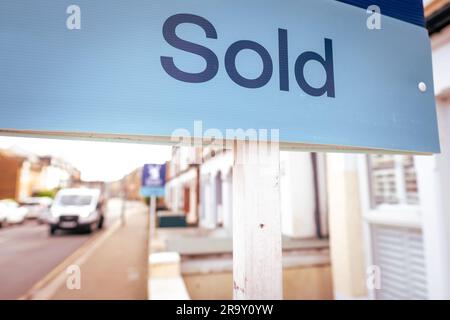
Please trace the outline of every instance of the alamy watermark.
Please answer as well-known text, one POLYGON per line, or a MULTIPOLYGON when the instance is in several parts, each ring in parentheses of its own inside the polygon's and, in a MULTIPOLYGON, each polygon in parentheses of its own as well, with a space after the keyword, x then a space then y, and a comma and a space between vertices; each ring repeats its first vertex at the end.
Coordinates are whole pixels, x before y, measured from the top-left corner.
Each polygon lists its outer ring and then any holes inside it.
POLYGON ((381 288, 381 269, 379 266, 375 265, 370 265, 366 270, 366 286, 368 290, 380 290, 381 288))
MULTIPOLYGON (((186 128, 179 128, 173 131, 171 135, 171 142, 179 147, 209 148, 213 154, 221 151, 219 150, 233 150, 238 151, 235 159, 235 163, 248 164, 257 161, 262 165, 261 161, 271 161, 270 154, 276 154, 279 150, 279 129, 267 129, 261 128, 257 129, 251 128, 244 129, 240 128, 228 128, 223 131, 216 128, 204 128, 203 121, 199 120, 193 122, 193 131, 186 128), (255 153, 257 155, 264 155, 266 156, 254 157, 255 153)), ((193 159, 189 159, 191 164, 200 164, 204 161, 202 156, 198 156, 193 159)))
POLYGON ((81 8, 77 5, 71 4, 73 5, 68 6, 65 12, 69 15, 66 20, 66 25, 67 29, 72 30, 80 30, 81 28, 81 8))
POLYGON ((71 265, 66 269, 66 273, 68 276, 66 280, 66 288, 70 290, 80 290, 81 288, 81 268, 77 265, 71 265))
POLYGON ((382 28, 381 19, 381 10, 379 6, 376 5, 372 5, 367 8, 367 14, 369 14, 369 16, 366 21, 366 25, 369 30, 379 30, 382 28))

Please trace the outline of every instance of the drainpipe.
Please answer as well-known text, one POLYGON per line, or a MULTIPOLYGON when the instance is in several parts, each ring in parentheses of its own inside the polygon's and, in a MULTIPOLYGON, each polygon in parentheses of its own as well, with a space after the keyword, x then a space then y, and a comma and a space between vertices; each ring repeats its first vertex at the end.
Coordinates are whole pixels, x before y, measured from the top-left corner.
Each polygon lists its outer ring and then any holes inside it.
POLYGON ((314 215, 316 227, 316 236, 319 238, 323 238, 321 227, 320 204, 319 184, 318 167, 318 161, 317 157, 318 157, 317 153, 311 153, 312 166, 313 170, 314 197, 315 205, 314 215))

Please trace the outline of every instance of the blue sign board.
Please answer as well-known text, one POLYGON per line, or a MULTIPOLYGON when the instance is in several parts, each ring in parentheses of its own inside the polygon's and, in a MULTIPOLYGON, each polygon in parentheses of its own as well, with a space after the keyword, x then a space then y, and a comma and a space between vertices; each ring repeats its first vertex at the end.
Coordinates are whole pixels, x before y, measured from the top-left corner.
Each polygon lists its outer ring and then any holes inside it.
POLYGON ((144 196, 164 196, 165 188, 166 166, 165 164, 146 164, 143 168, 142 174, 141 195, 144 196))
POLYGON ((279 129, 280 142, 294 146, 323 146, 327 151, 343 148, 354 150, 384 150, 425 153, 440 152, 434 98, 430 43, 424 22, 422 1, 354 0, 151 0, 112 1, 108 0, 43 0, 37 1, 3 0, 0 4, 0 133, 95 136, 168 138, 178 129, 192 130, 194 121, 202 121, 203 129, 214 128, 225 133, 227 129, 279 129), (368 21, 373 13, 366 8, 377 4, 381 13, 381 28, 369 28, 368 21), (73 3, 77 4, 78 11, 67 10, 73 3))

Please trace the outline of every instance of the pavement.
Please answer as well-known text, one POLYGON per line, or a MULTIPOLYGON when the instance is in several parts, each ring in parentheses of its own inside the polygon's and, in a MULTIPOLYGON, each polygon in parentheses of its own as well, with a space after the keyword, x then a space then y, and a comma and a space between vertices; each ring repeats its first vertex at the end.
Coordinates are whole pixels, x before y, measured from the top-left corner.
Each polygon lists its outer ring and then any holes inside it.
POLYGON ((8 227, 0 230, 0 300, 13 299, 146 299, 146 272, 148 267, 147 260, 147 207, 139 202, 127 202, 126 208, 127 224, 122 228, 120 221, 121 203, 120 199, 111 199, 106 210, 105 229, 89 234, 83 234, 71 232, 63 232, 51 238, 48 234, 48 227, 33 221, 27 222, 23 225, 8 227), (68 276, 66 272, 67 266, 79 264, 81 272, 81 289, 75 292, 67 289, 65 285, 68 276))
MULTIPOLYGON (((200 255, 223 254, 232 254, 233 247, 232 236, 224 229, 216 229, 210 230, 199 228, 159 228, 157 234, 158 236, 157 241, 161 243, 161 251, 177 252, 182 255, 200 255)), ((329 243, 328 239, 318 239, 312 238, 308 239, 302 238, 293 238, 282 235, 282 244, 283 252, 286 253, 290 251, 307 250, 315 249, 320 250, 329 248, 329 243)))
POLYGON ((111 228, 109 233, 98 239, 86 249, 80 257, 74 257, 74 261, 66 262, 80 267, 81 289, 69 289, 66 283, 69 276, 65 271, 59 274, 52 283, 41 291, 51 291, 44 296, 38 293, 33 297, 37 299, 43 298, 57 300, 89 300, 93 299, 108 300, 112 299, 123 300, 147 300, 148 240, 148 209, 143 203, 127 203, 127 215, 125 227, 118 222, 115 227, 111 228))

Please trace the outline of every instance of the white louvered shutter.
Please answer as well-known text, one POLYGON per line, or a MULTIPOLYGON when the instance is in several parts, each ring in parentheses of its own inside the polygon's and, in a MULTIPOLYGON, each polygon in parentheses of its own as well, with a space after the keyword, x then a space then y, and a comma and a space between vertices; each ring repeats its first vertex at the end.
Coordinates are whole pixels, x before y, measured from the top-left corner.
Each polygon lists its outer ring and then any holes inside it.
POLYGON ((373 155, 369 157, 371 177, 372 187, 372 204, 375 206, 386 204, 391 205, 417 205, 419 202, 417 182, 416 171, 414 165, 414 158, 411 156, 373 155))
POLYGON ((372 225, 372 239, 374 263, 380 268, 381 274, 381 290, 375 290, 376 299, 427 299, 427 288, 422 234, 420 230, 408 228, 390 226, 372 225))
POLYGON ((369 158, 371 163, 372 183, 372 192, 373 204, 377 206, 381 204, 399 204, 399 199, 397 193, 395 165, 395 161, 393 156, 389 155, 373 155, 369 158))

